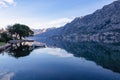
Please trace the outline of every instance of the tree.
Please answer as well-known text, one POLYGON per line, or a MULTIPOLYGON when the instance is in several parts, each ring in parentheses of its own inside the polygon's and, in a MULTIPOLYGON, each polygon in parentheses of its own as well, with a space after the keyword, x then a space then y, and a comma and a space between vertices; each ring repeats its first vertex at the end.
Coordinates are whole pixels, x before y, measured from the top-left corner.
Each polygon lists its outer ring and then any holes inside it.
POLYGON ((7 29, 9 33, 10 33, 13 38, 14 35, 16 39, 21 39, 25 37, 32 36, 33 36, 34 33, 28 26, 20 24, 15 24, 11 26, 8 26, 7 29))
POLYGON ((5 31, 1 33, 0 34, 1 38, 0 36, 0 41, 5 42, 7 42, 12 39, 10 35, 6 32, 5 31))

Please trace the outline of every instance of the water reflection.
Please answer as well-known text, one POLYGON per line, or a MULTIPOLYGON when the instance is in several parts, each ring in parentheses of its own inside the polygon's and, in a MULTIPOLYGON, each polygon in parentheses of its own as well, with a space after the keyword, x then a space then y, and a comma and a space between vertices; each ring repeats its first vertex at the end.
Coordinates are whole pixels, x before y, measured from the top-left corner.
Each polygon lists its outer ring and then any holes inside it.
MULTIPOLYGON (((41 53, 47 53, 53 55, 60 55, 62 57, 69 57, 73 56, 78 57, 82 57, 86 59, 87 60, 93 61, 98 65, 102 66, 104 68, 112 70, 112 71, 120 73, 120 43, 115 43, 109 44, 93 42, 73 42, 75 43, 71 42, 57 41, 48 40, 50 41, 45 40, 47 41, 42 40, 43 42, 47 44, 48 47, 52 47, 53 48, 42 49, 40 53, 39 51, 39 55, 41 53), (58 47, 57 49, 53 49, 56 47, 58 47), (67 54, 62 54, 62 53, 66 53, 67 54), (68 54, 68 52, 70 53, 72 54, 68 54), (54 52, 49 52, 52 51, 54 52), (64 52, 59 52, 62 51, 64 52), (60 48, 62 49, 59 49, 60 48)), ((7 54, 16 58, 24 57, 30 55, 31 52, 35 49, 37 49, 32 47, 34 46, 25 45, 21 45, 16 47, 11 47, 7 52, 7 54)))
POLYGON ((24 57, 30 55, 30 54, 33 50, 38 48, 39 47, 35 47, 27 44, 28 45, 24 44, 20 43, 21 44, 13 45, 6 51, 5 52, 9 55, 16 58, 24 57))
POLYGON ((11 80, 11 79, 14 75, 14 73, 12 72, 4 72, 0 73, 0 80, 11 80))
POLYGON ((65 58, 69 57, 73 57, 73 54, 69 53, 65 50, 60 48, 44 48, 41 50, 37 49, 32 52, 36 54, 46 54, 60 57, 65 57, 65 58), (38 53, 38 52, 39 52, 40 53, 38 53))
POLYGON ((16 58, 27 56, 31 53, 32 50, 33 52, 33 48, 31 46, 25 45, 20 46, 15 48, 14 47, 10 48, 10 51, 9 49, 8 54, 16 58))
POLYGON ((92 60, 92 61, 96 62, 96 64, 100 65, 105 68, 110 69, 113 71, 118 72, 120 73, 120 46, 115 44, 109 44, 95 43, 91 43, 87 42, 89 43, 84 42, 80 43, 72 43, 68 42, 64 44, 64 49, 69 52, 73 54, 74 56, 79 57, 83 57, 88 60, 92 60))
POLYGON ((0 80, 4 79, 13 80, 58 80, 56 79, 63 80, 93 80, 91 79, 98 80, 119 80, 120 78, 120 54, 120 44, 107 44, 91 42, 73 42, 75 43, 70 42, 58 41, 53 41, 53 42, 49 40, 47 43, 46 41, 46 43, 48 47, 46 48, 36 48, 32 46, 26 45, 19 45, 15 47, 12 47, 5 53, 11 56, 16 57, 14 58, 10 57, 5 55, 0 57, 0 66, 1 64, 0 71, 0 80), (24 57, 26 58, 21 58, 19 57, 24 57), (14 59, 16 58, 20 58, 20 59, 14 59), (5 72, 3 71, 1 70, 5 70, 5 72))
POLYGON ((97 64, 103 67, 104 68, 110 69, 111 70, 115 72, 119 72, 120 74, 120 43, 113 43, 109 44, 105 43, 89 42, 69 42, 49 40, 50 41, 46 40, 42 40, 42 42, 46 43, 49 47, 54 46, 55 43, 56 47, 58 47, 64 49, 68 52, 73 54, 76 57, 82 57, 86 59, 86 60, 90 60, 95 62, 97 64))

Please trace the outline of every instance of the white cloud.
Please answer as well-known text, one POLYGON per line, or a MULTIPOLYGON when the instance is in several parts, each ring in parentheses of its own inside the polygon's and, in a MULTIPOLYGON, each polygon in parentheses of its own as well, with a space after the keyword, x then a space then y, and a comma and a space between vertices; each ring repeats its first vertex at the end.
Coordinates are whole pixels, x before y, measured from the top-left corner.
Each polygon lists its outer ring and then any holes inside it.
POLYGON ((15 3, 14 0, 0 0, 0 8, 7 7, 10 5, 13 5, 14 7, 15 3))
POLYGON ((2 1, 0 1, 0 8, 3 7, 7 7, 6 3, 2 1))
POLYGON ((7 16, 3 13, 0 13, 0 20, 1 24, 0 22, 0 28, 4 28, 8 25, 12 25, 16 23, 24 24, 29 26, 30 27, 34 29, 41 29, 46 28, 59 27, 63 26, 67 23, 71 22, 73 19, 74 18, 62 18, 54 20, 48 20, 44 19, 46 20, 34 18, 30 18, 26 17, 28 18, 23 17, 19 17, 9 16, 5 17, 7 16))
POLYGON ((10 4, 13 4, 14 2, 14 0, 2 0, 10 4))
POLYGON ((63 18, 55 20, 49 22, 43 23, 41 24, 41 28, 46 28, 55 27, 59 27, 63 26, 67 23, 71 22, 73 19, 66 18, 63 18))

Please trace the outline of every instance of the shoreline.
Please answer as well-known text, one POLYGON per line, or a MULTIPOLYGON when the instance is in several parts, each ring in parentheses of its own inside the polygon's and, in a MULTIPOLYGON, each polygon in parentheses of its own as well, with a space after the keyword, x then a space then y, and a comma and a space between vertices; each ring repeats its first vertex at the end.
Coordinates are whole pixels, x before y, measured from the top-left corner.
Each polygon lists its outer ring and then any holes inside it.
MULTIPOLYGON (((9 40, 11 41, 7 41, 9 42, 1 46, 0 47, 0 52, 4 51, 6 49, 11 46, 11 45, 20 43, 25 42, 34 42, 34 40, 9 40)), ((45 44, 33 43, 35 44, 32 44, 33 47, 45 47, 45 44)))
POLYGON ((1 52, 7 48, 11 46, 11 44, 7 43, 4 45, 0 46, 0 52, 1 52))
POLYGON ((15 44, 23 42, 35 42, 32 40, 9 40, 11 41, 7 41, 9 42, 1 46, 0 47, 0 52, 4 51, 6 49, 12 45, 10 44, 15 44))

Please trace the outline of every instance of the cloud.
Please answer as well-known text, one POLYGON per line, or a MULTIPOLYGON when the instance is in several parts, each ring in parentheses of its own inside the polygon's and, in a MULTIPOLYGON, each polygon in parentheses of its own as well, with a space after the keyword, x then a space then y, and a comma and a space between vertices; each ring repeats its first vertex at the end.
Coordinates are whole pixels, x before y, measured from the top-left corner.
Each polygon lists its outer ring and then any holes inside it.
POLYGON ((14 0, 0 0, 0 8, 7 7, 10 5, 16 6, 14 5, 16 4, 14 0))
POLYGON ((45 23, 41 24, 41 27, 44 28, 55 27, 59 27, 63 26, 67 23, 71 22, 73 19, 66 18, 62 18, 60 19, 55 20, 45 23))
POLYGON ((13 4, 14 2, 14 0, 2 0, 10 4, 13 4))
POLYGON ((23 17, 25 18, 19 17, 15 17, 9 16, 11 17, 6 17, 6 15, 2 14, 4 15, 0 14, 0 22, 3 22, 1 23, 0 24, 0 28, 6 28, 7 25, 12 25, 16 23, 19 23, 27 25, 32 28, 35 29, 40 29, 47 28, 58 27, 56 28, 61 27, 70 22, 75 18, 62 18, 58 19, 60 18, 53 20, 46 20, 42 21, 42 19, 32 18, 27 18, 23 17))

